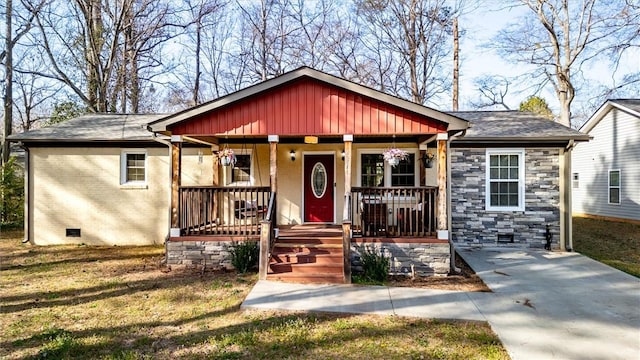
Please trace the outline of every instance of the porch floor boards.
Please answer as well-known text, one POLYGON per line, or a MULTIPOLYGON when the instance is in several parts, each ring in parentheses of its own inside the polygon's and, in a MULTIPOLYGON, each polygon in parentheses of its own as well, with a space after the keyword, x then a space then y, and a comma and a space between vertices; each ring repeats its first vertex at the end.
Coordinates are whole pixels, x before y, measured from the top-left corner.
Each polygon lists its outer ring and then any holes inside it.
POLYGON ((342 244, 342 230, 340 226, 330 225, 295 225, 293 226, 280 227, 279 236, 275 243, 271 256, 267 277, 270 280, 305 283, 344 283, 343 270, 344 266, 342 244))

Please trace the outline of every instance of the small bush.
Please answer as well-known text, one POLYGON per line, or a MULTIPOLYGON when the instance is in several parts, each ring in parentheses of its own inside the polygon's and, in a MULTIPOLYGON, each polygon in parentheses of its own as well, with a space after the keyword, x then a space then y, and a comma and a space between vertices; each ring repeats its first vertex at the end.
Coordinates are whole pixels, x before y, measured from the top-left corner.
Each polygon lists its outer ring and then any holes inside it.
POLYGON ((361 262, 365 278, 372 281, 379 282, 385 281, 388 278, 390 262, 388 258, 384 256, 382 248, 379 253, 375 247, 368 247, 364 246, 360 249, 361 257, 361 262))
POLYGON ((229 251, 231 255, 231 262, 232 264, 240 274, 246 273, 257 265, 259 256, 259 247, 257 242, 240 242, 229 247, 229 251))

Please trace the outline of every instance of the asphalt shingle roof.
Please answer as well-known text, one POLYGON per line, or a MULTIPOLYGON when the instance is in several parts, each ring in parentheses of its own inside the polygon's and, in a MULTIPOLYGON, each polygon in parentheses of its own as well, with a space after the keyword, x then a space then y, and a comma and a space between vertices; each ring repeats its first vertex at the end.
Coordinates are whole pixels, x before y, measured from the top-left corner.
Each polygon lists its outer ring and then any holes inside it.
POLYGON ((463 111, 459 112, 450 112, 450 114, 469 121, 470 125, 462 139, 466 141, 471 140, 475 141, 488 140, 520 140, 527 141, 538 140, 543 141, 572 140, 588 140, 589 136, 576 130, 529 112, 511 111, 463 111))
POLYGON ((610 102, 616 103, 633 111, 637 113, 640 113, 640 99, 611 99, 610 102))
POLYGON ((87 114, 76 118, 57 124, 29 131, 24 133, 12 135, 10 139, 14 141, 115 141, 150 140, 153 136, 146 128, 146 124, 156 120, 165 115, 134 115, 112 114, 87 114))

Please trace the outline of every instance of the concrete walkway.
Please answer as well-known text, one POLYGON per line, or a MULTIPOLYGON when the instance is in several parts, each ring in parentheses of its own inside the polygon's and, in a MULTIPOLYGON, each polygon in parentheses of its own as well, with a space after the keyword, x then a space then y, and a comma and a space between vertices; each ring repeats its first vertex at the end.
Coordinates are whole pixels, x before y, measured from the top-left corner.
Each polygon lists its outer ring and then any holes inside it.
POLYGON ((579 254, 502 248, 462 248, 457 251, 494 292, 489 298, 480 294, 469 295, 498 335, 513 360, 528 359, 640 359, 640 279, 636 278, 579 254))
POLYGON ((374 286, 328 285, 308 285, 263 281, 259 281, 241 305, 246 309, 269 309, 372 314, 430 318, 488 321, 500 338, 512 359, 640 359, 640 280, 575 253, 553 253, 542 251, 501 248, 490 249, 461 248, 458 252, 494 292, 480 293, 374 286))

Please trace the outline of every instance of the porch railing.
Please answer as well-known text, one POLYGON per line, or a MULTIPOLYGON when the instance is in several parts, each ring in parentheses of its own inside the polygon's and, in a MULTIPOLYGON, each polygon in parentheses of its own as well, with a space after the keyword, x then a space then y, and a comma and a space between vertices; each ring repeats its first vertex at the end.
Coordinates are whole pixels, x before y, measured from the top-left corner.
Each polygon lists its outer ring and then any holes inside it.
POLYGON ((260 231, 260 221, 264 219, 268 211, 270 187, 228 187, 206 186, 185 186, 179 188, 179 215, 181 232, 182 236, 205 235, 227 235, 258 236, 260 231))
POLYGON ((352 190, 351 203, 351 216, 353 223, 352 229, 354 236, 371 237, 417 237, 435 235, 436 231, 436 203, 437 187, 393 188, 376 187, 368 188, 355 186, 352 190))

